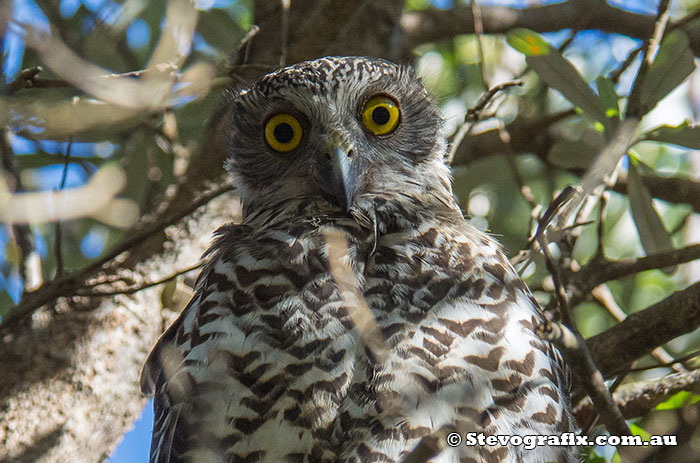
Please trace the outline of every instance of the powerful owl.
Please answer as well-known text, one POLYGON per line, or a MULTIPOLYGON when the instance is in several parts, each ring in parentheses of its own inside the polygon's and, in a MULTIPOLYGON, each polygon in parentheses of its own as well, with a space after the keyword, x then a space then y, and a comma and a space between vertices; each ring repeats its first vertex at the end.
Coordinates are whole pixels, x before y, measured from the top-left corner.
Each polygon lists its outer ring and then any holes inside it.
POLYGON ((446 462, 574 462, 572 448, 541 445, 533 449, 520 444, 472 445, 475 436, 558 435, 572 430, 565 368, 553 347, 535 335, 535 327, 544 320, 541 310, 492 238, 466 223, 452 192, 439 111, 412 70, 377 58, 331 57, 300 63, 267 75, 232 98, 229 168, 243 204, 243 223, 226 225, 217 230, 189 305, 158 341, 143 370, 142 390, 156 395, 150 462, 399 462, 410 456, 416 461, 446 462), (340 248, 331 250, 331 235, 340 248))

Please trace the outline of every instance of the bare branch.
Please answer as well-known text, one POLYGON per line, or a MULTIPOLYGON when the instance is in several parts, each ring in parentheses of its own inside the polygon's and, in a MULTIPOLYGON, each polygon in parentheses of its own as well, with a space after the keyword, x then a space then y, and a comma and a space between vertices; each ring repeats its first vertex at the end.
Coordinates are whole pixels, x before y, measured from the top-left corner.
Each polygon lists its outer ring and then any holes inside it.
POLYGON ((700 281, 682 291, 677 292, 648 308, 642 311, 631 314, 624 321, 600 334, 587 340, 592 357, 601 372, 606 378, 623 371, 635 360, 648 354, 655 348, 662 345, 683 334, 694 331, 700 324, 700 281))
MULTIPOLYGON (((528 28, 538 32, 553 32, 565 29, 582 30, 599 30, 605 32, 622 34, 633 38, 646 39, 652 36, 656 22, 656 16, 633 13, 613 7, 607 1, 591 0, 571 0, 567 1, 522 9, 491 6, 482 6, 481 11, 484 34, 501 34, 518 27, 528 28)), ((405 12, 400 20, 404 31, 406 49, 411 50, 421 44, 448 39, 457 35, 474 33, 474 19, 470 7, 458 7, 447 10, 430 9, 405 12)), ((692 50, 696 56, 700 55, 700 31, 689 27, 682 27, 689 36, 692 50)), ((669 23, 670 29, 677 26, 673 23, 669 23)))
POLYGON ((289 12, 291 4, 291 0, 281 0, 282 12, 282 17, 281 48, 280 59, 279 63, 280 67, 284 67, 287 63, 287 59, 289 47, 289 12))
MULTIPOLYGON (((623 322, 627 317, 627 315, 616 302, 610 289, 605 285, 601 285, 593 289, 592 294, 596 300, 600 303, 617 322, 623 322)), ((663 364, 670 366, 679 373, 684 373, 688 371, 677 361, 674 361, 673 357, 664 349, 661 347, 657 347, 651 351, 651 355, 663 364)))
POLYGON ((640 103, 641 91, 648 70, 652 64, 667 25, 669 18, 669 12, 670 0, 660 0, 657 16, 654 25, 653 34, 646 38, 642 47, 643 58, 632 88, 629 95, 627 107, 627 116, 642 117, 645 112, 640 103))
MULTIPOLYGON (((613 394, 613 398, 623 414, 624 418, 629 419, 644 416, 661 403, 680 391, 688 391, 700 395, 700 369, 689 372, 669 375, 660 379, 627 384, 623 385, 613 394)), ((578 423, 585 422, 595 411, 593 405, 588 399, 577 405, 573 411, 578 423)))
POLYGON ((75 274, 69 275, 47 282, 37 290, 26 294, 17 306, 10 311, 3 319, 0 328, 5 328, 30 315, 43 305, 62 297, 68 297, 76 295, 76 291, 84 286, 84 282, 93 277, 104 267, 122 254, 140 245, 169 226, 176 223, 186 217, 198 208, 215 198, 225 193, 233 190, 233 186, 229 183, 201 195, 188 204, 179 204, 176 213, 166 217, 161 217, 144 225, 140 230, 135 232, 115 249, 111 251, 105 256, 75 274))
POLYGON ((597 286, 606 282, 622 278, 648 270, 665 268, 692 261, 700 258, 700 243, 679 249, 658 253, 635 259, 626 259, 615 261, 610 261, 598 259, 592 261, 585 267, 575 274, 574 298, 578 299, 584 297, 597 286))
POLYGON ((483 39, 482 41, 483 27, 480 5, 477 0, 471 0, 470 5, 474 21, 474 30, 477 41, 477 49, 479 58, 479 62, 483 84, 485 90, 489 90, 489 82, 490 80, 487 75, 483 39))

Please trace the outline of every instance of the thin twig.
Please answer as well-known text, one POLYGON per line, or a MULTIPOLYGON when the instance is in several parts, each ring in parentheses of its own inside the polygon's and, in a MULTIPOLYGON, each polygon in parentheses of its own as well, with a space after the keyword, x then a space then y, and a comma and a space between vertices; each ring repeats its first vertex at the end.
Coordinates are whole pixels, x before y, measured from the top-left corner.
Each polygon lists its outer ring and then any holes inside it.
POLYGON ((653 369, 669 367, 678 364, 682 364, 688 362, 696 357, 700 356, 700 350, 697 350, 678 358, 673 359, 669 362, 652 364, 647 366, 630 368, 629 371, 632 372, 638 372, 651 370, 653 369))
MULTIPOLYGON (((20 251, 20 256, 18 269, 20 277, 23 281, 24 291, 34 289, 40 285, 41 275, 36 275, 33 269, 31 260, 39 258, 35 253, 34 238, 29 224, 12 224, 11 227, 13 237, 20 251)), ((10 134, 9 130, 5 129, 0 132, 0 160, 2 168, 6 171, 14 186, 15 192, 21 192, 25 190, 23 184, 21 176, 16 164, 15 156, 8 138, 10 134)))
POLYGON ((651 65, 659 47, 669 20, 670 16, 669 14, 670 0, 661 0, 659 4, 657 21, 656 21, 653 34, 648 44, 645 58, 647 65, 651 65))
POLYGON ((187 216, 195 210, 215 198, 234 189, 233 184, 225 184, 202 195, 190 204, 171 216, 165 218, 160 217, 146 225, 139 231, 135 232, 118 246, 96 261, 75 273, 49 281, 35 291, 25 294, 19 304, 8 312, 1 322, 0 327, 4 327, 27 316, 40 307, 60 297, 68 297, 76 294, 77 290, 84 287, 84 282, 94 274, 99 271, 118 256, 147 239, 187 216))
MULTIPOLYGON (((530 216, 526 239, 529 235, 533 227, 534 221, 539 219, 539 213, 542 209, 535 199, 529 186, 526 185, 522 176, 519 171, 514 153, 509 152, 505 155, 510 168, 512 175, 521 195, 529 206, 530 208, 530 216)), ((503 124, 500 120, 498 124, 503 124)))
POLYGON ((239 54, 242 47, 243 49, 243 53, 241 65, 246 65, 249 61, 250 47, 253 39, 259 32, 261 28, 257 25, 253 24, 245 35, 241 40, 239 46, 239 54))
POLYGON ((483 30, 483 25, 480 7, 477 0, 471 0, 470 2, 474 25, 474 30, 477 46, 477 53, 478 53, 480 69, 482 77, 482 83, 485 90, 488 91, 490 87, 489 84, 490 79, 487 77, 486 68, 485 57, 482 38, 483 30))
MULTIPOLYGON (((591 430, 597 423, 600 416, 596 410, 591 416, 591 420, 581 427, 581 435, 589 435, 591 430)), ((629 369, 627 371, 620 375, 616 377, 613 383, 609 389, 609 393, 612 395, 618 388, 622 383, 629 373, 629 369)), ((575 400, 575 398, 573 403, 577 403, 581 400, 575 400)))
POLYGON ((284 67, 286 64, 289 48, 289 17, 291 2, 291 0, 281 0, 282 10, 281 52, 280 55, 280 67, 284 67))
POLYGON ((634 61, 643 48, 644 47, 640 46, 630 52, 627 57, 623 61, 618 68, 611 72, 610 78, 613 84, 617 84, 621 76, 629 67, 634 61))
POLYGON ((450 165, 458 149, 465 136, 467 136, 473 129, 475 122, 479 121, 483 112, 486 107, 494 98, 498 93, 511 87, 524 85, 522 80, 514 80, 500 83, 481 95, 481 96, 475 105, 467 110, 463 123, 453 138, 450 150, 445 161, 450 165))
POLYGON ((627 117, 641 118, 643 109, 640 101, 642 84, 646 77, 646 74, 654 59, 656 51, 663 36, 668 20, 668 11, 670 4, 670 0, 661 0, 657 12, 653 35, 644 42, 642 50, 643 55, 641 64, 628 99, 627 117))
POLYGON ((568 326, 573 328, 575 325, 570 313, 569 306, 565 289, 565 284, 562 280, 562 273, 552 257, 544 237, 541 233, 536 233, 535 238, 543 252, 546 269, 552 276, 557 304, 562 321, 568 326))
POLYGON ((89 291, 77 290, 76 295, 84 297, 103 297, 119 295, 127 295, 135 293, 151 287, 166 283, 181 275, 188 273, 202 266, 204 264, 200 262, 200 263, 191 266, 158 280, 150 282, 142 283, 134 287, 119 290, 107 291, 93 290, 89 291))
POLYGON ((597 245, 596 258, 605 259, 604 244, 604 227, 605 217, 608 195, 607 191, 603 191, 600 196, 599 201, 599 210, 597 228, 597 245))
MULTIPOLYGON (((55 243, 54 243, 56 263, 56 276, 61 276, 63 272, 62 236, 62 220, 57 220, 54 227, 55 231, 55 243)), ((70 162, 72 146, 72 140, 69 140, 64 157, 64 164, 61 178, 58 190, 64 190, 66 181, 68 169, 70 162)))

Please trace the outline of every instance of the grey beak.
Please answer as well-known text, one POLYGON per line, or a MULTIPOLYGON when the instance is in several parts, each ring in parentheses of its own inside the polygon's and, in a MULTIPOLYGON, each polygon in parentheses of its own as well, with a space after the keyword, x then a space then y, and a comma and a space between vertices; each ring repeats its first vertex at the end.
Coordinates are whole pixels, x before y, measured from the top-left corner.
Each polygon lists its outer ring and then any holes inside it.
POLYGON ((337 205, 341 207, 347 212, 351 208, 354 196, 360 182, 358 168, 354 166, 351 157, 353 152, 337 145, 330 148, 330 165, 324 180, 326 181, 328 189, 337 205))
POLYGON ((349 211, 357 186, 357 182, 355 176, 352 172, 352 167, 347 151, 339 147, 334 147, 331 152, 331 160, 333 184, 331 186, 331 190, 337 202, 345 211, 349 211))

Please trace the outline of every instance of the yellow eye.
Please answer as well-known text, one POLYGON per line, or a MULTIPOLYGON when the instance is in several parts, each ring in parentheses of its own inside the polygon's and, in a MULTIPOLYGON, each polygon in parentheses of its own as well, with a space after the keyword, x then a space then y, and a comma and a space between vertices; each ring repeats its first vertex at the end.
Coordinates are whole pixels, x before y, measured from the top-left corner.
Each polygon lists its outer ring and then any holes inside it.
POLYGON ((283 113, 272 116, 265 125, 265 138, 269 146, 274 150, 280 152, 289 152, 296 148, 300 143, 302 136, 302 128, 297 118, 289 114, 283 113))
POLYGON ((390 133, 398 126, 400 114, 400 110, 396 101, 386 96, 378 95, 369 99, 362 110, 362 121, 365 127, 371 132, 376 135, 384 135, 390 133))

